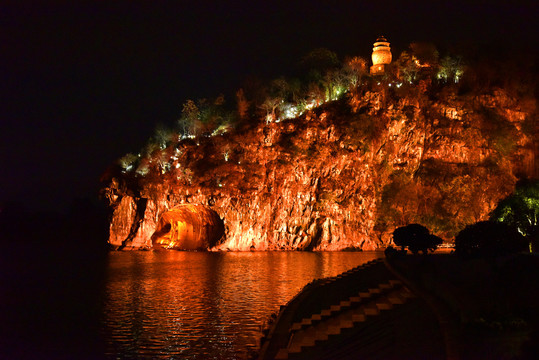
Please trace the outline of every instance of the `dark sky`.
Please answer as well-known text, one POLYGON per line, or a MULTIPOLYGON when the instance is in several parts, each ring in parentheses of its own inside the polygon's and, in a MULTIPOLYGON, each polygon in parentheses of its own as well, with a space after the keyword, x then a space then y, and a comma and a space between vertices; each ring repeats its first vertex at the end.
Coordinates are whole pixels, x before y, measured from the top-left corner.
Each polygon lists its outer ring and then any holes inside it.
POLYGON ((248 75, 275 77, 289 72, 303 55, 318 47, 326 47, 340 55, 358 55, 370 58, 373 40, 382 33, 390 40, 395 58, 411 41, 432 41, 441 49, 460 43, 475 44, 480 48, 495 45, 535 50, 538 44, 536 19, 539 14, 538 2, 500 1, 348 1, 344 0, 287 2, 257 1, 99 1, 41 2, 20 0, 0 6, 0 202, 16 201, 31 209, 63 210, 74 197, 96 196, 99 177, 108 165, 127 152, 135 152, 144 144, 158 123, 171 125, 180 115, 182 103, 188 98, 210 97, 235 90, 248 75))

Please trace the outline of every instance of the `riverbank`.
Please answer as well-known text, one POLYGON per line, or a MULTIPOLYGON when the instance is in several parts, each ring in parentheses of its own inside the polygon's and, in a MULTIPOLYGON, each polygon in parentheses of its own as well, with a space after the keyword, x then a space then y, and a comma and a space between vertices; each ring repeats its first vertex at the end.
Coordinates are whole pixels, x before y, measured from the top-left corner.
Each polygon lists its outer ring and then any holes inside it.
POLYGON ((289 359, 406 358, 473 359, 482 358, 505 359, 520 359, 537 358, 538 310, 539 286, 536 280, 539 273, 538 257, 526 254, 487 259, 461 259, 445 251, 425 256, 394 256, 384 262, 377 261, 344 273, 339 277, 318 280, 307 286, 283 308, 263 342, 259 359, 289 359), (406 297, 406 291, 411 291, 415 296, 406 297))
POLYGON ((445 325, 452 334, 454 343, 449 345, 461 359, 491 358, 496 359, 520 359, 537 358, 538 353, 539 308, 536 303, 539 298, 539 257, 532 254, 519 254, 493 258, 474 258, 464 259, 451 254, 438 253, 426 256, 399 256, 388 259, 389 264, 399 273, 406 278, 414 288, 435 300, 438 308, 449 320, 445 325))
POLYGON ((318 280, 308 285, 282 309, 274 324, 263 341, 259 359, 354 359, 358 358, 409 359, 425 358, 434 359, 444 359, 444 343, 435 314, 428 310, 428 305, 422 298, 414 296, 403 282, 398 279, 381 259, 350 270, 336 277, 318 280))

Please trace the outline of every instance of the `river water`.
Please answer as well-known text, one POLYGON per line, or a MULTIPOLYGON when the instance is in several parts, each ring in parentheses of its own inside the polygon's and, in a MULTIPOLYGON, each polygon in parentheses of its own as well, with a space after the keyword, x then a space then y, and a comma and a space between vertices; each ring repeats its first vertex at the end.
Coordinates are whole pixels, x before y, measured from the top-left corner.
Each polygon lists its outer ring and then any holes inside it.
POLYGON ((61 246, 39 246, 35 243, 4 248, 0 255, 0 359, 245 359, 258 349, 261 330, 272 314, 276 312, 313 279, 336 275, 382 255, 377 252, 198 252, 163 251, 104 252, 72 242, 61 246))
POLYGON ((216 253, 164 251, 146 252, 112 252, 108 256, 102 312, 101 329, 106 358, 217 359, 247 359, 258 347, 262 328, 267 322, 271 314, 276 312, 306 284, 316 278, 333 276, 380 256, 377 252, 238 252, 216 253))

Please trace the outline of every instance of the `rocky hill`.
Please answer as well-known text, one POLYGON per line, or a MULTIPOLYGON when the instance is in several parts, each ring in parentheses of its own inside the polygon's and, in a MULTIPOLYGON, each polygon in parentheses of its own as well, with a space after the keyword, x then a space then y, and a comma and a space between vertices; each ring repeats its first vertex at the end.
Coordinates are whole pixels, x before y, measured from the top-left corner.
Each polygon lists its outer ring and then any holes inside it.
MULTIPOLYGON (((536 162, 538 152, 536 120, 537 114, 535 98, 520 98, 497 86, 480 92, 463 92, 451 85, 434 87, 428 83, 406 84, 385 81, 353 89, 341 98, 307 111, 297 118, 245 126, 217 135, 173 140, 159 147, 144 159, 143 171, 116 170, 107 172, 104 193, 110 202, 112 212, 109 243, 114 246, 128 249, 152 248, 152 236, 156 231, 162 215, 178 204, 199 204, 213 209, 224 222, 224 235, 212 248, 235 250, 339 250, 351 248, 370 250, 390 244, 392 231, 397 227, 411 223, 421 223, 449 243, 465 225, 486 219, 500 200, 511 193, 519 177, 539 177, 536 162)), ((190 224, 193 232, 205 224, 190 224)))

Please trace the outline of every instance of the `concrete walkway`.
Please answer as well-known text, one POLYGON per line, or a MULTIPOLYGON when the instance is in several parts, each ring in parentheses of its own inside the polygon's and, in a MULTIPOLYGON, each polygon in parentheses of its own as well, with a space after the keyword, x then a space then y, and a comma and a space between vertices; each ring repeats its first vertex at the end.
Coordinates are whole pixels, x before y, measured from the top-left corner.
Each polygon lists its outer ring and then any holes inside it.
POLYGON ((382 260, 375 260, 333 278, 318 280, 308 285, 282 309, 275 323, 262 343, 259 359, 447 359, 444 337, 440 329, 438 318, 424 299, 411 292, 404 279, 382 260))

